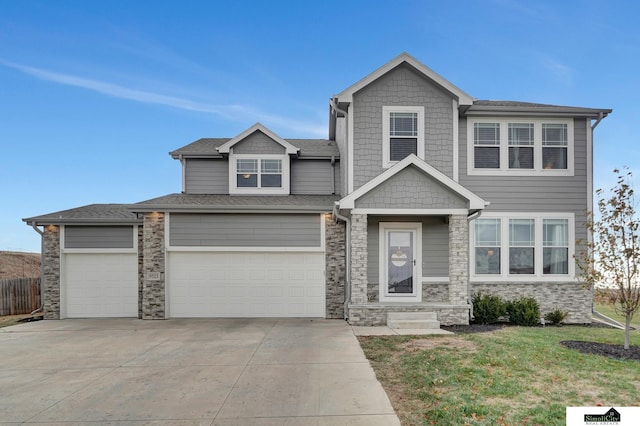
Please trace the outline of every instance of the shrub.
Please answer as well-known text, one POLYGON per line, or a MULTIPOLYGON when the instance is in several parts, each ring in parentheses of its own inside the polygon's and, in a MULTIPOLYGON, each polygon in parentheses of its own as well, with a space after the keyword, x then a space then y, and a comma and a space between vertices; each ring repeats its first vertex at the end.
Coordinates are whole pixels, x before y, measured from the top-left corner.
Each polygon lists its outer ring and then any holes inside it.
POLYGON ((560 310, 560 309, 556 307, 553 311, 551 311, 544 315, 544 318, 546 322, 558 325, 562 323, 564 321, 568 314, 568 312, 560 310))
POLYGON ((540 311, 538 302, 533 297, 522 297, 520 298, 506 303, 506 309, 510 322, 516 325, 525 326, 537 326, 540 319, 540 311))
POLYGON ((496 295, 484 294, 482 292, 478 292, 473 295, 472 300, 473 306, 474 322, 481 324, 489 324, 497 322, 499 317, 506 315, 505 304, 502 298, 496 295))

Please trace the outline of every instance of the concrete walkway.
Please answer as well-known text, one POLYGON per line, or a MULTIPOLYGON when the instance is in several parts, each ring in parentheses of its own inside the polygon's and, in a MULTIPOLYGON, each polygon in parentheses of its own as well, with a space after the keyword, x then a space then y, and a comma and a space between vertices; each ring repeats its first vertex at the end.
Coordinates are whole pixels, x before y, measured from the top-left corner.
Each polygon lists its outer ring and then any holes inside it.
POLYGON ((140 425, 400 425, 398 419, 386 395, 364 355, 351 328, 344 321, 330 320, 227 319, 146 321, 131 319, 39 321, 0 329, 0 424, 82 424, 97 422, 101 424, 140 425))

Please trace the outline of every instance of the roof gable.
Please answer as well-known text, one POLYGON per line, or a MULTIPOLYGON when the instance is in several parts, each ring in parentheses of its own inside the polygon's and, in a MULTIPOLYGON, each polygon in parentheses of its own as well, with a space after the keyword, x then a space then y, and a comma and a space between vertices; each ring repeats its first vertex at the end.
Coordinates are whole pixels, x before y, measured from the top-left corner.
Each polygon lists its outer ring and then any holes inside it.
POLYGON ((221 154, 228 154, 231 148, 249 136, 258 131, 263 133, 284 148, 286 154, 298 154, 299 149, 274 133, 260 123, 256 123, 251 127, 217 148, 217 151, 221 154))
POLYGON ((390 61, 335 96, 339 102, 344 102, 349 103, 353 101, 353 94, 372 83, 382 76, 386 74, 400 65, 406 63, 415 69, 416 71, 432 81, 446 91, 450 93, 457 98, 460 105, 472 105, 474 101, 472 97, 444 78, 431 69, 414 58, 405 52, 390 61))
MULTIPOLYGON (((380 186, 387 181, 408 167, 414 167, 420 170, 434 181, 454 194, 468 201, 468 209, 475 210, 480 210, 485 208, 489 203, 485 201, 455 181, 417 157, 413 153, 407 157, 342 199, 339 203, 339 209, 352 209, 356 207, 356 201, 380 186)), ((393 208, 392 204, 389 208, 393 208)))

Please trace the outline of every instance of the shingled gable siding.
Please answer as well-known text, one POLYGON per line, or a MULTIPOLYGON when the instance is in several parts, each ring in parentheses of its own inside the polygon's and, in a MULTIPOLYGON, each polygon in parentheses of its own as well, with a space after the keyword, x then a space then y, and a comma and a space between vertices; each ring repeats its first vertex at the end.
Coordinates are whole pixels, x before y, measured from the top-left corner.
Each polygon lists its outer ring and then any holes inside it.
POLYGON ((335 222, 331 214, 325 214, 325 240, 326 252, 325 256, 326 270, 326 318, 340 319, 344 318, 345 285, 346 261, 345 253, 346 229, 346 224, 343 222, 335 222))
POLYGON ((452 97, 428 80, 418 74, 409 65, 401 65, 380 78, 354 95, 351 119, 353 119, 354 168, 354 190, 366 183, 382 172, 382 134, 383 106, 425 106, 425 161, 453 179, 453 120, 452 97))
POLYGON ((44 301, 44 319, 60 319, 60 226, 48 225, 44 227, 43 261, 44 265, 43 289, 44 301))
POLYGON ((234 145, 232 149, 234 154, 285 154, 285 148, 281 145, 260 131, 256 131, 241 141, 234 145))
POLYGON ((164 240, 165 230, 165 226, 164 213, 153 212, 144 214, 143 235, 143 268, 144 272, 142 294, 142 319, 165 319, 165 244, 164 240))
POLYGON ((185 192, 191 194, 229 194, 229 164, 227 159, 185 159, 185 192))
POLYGON ((467 209, 468 201, 444 187, 444 186, 413 167, 408 167, 358 199, 355 203, 356 208, 388 208, 421 209, 467 209))

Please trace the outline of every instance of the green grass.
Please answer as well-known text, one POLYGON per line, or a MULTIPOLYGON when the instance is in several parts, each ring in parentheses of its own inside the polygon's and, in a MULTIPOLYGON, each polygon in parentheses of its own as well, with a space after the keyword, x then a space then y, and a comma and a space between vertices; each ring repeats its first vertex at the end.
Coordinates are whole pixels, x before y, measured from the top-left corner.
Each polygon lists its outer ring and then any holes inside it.
MULTIPOLYGON (((625 319, 624 315, 619 315, 621 314, 616 313, 614 308, 612 305, 606 304, 596 303, 595 306, 596 310, 602 314, 611 318, 619 322, 624 325, 625 323, 625 319)), ((640 311, 633 316, 632 320, 631 325, 636 328, 636 331, 640 330, 640 311)))
MULTIPOLYGON (((563 340, 585 340, 618 344, 623 342, 622 331, 599 328, 567 326, 538 328, 509 327, 494 333, 448 336, 413 336, 361 337, 361 344, 375 371, 390 397, 403 425, 564 425, 566 406, 640 406, 640 362, 614 360, 600 356, 583 354, 563 347, 559 342, 563 340)), ((632 345, 640 345, 640 334, 633 334, 632 345)))

